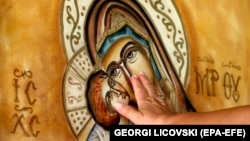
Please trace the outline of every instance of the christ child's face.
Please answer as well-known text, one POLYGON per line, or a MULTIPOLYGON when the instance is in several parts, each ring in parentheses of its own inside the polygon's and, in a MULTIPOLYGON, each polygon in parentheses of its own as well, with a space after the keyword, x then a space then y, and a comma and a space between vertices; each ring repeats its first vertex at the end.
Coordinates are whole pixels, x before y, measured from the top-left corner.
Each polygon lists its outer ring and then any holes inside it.
POLYGON ((130 99, 128 94, 124 88, 123 89, 122 85, 114 81, 109 78, 106 78, 102 83, 102 93, 101 95, 102 99, 106 105, 107 108, 110 113, 111 114, 116 112, 113 108, 113 104, 117 102, 121 102, 127 104, 129 103, 129 99, 130 99))

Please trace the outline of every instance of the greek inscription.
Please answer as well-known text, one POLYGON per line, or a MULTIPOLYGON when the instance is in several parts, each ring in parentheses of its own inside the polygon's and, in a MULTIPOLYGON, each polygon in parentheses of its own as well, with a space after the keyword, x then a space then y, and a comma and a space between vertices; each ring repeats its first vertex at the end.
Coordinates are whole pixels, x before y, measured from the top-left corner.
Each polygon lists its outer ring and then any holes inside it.
POLYGON ((14 78, 14 84, 13 85, 15 89, 15 102, 19 102, 18 94, 18 90, 20 86, 18 84, 18 79, 14 78))
POLYGON ((13 115, 13 119, 16 119, 15 122, 14 126, 11 132, 13 134, 15 134, 17 130, 21 130, 24 135, 28 137, 33 136, 33 137, 37 137, 41 131, 34 129, 34 125, 36 124, 40 124, 39 119, 35 114, 34 112, 35 104, 37 100, 36 98, 31 98, 31 95, 35 93, 35 91, 37 88, 35 84, 32 80, 33 75, 32 71, 28 70, 21 71, 18 69, 14 69, 14 76, 13 80, 14 80, 13 86, 15 91, 15 96, 14 100, 15 104, 14 111, 15 109, 15 114, 13 115))
POLYGON ((78 103, 82 101, 83 100, 83 96, 79 95, 80 96, 73 96, 69 93, 71 92, 67 92, 67 98, 69 103, 71 104, 75 103, 73 102, 76 101, 78 103))
MULTIPOLYGON (((82 101, 83 100, 83 96, 81 95, 76 96, 72 94, 69 92, 67 92, 67 99, 70 104, 73 104, 75 100, 77 104, 78 103, 82 101)), ((70 77, 67 79, 70 87, 74 87, 78 89, 76 90, 80 90, 79 91, 83 89, 83 86, 80 84, 82 83, 80 83, 72 78, 73 77, 70 77)))
POLYGON ((224 75, 224 82, 223 86, 224 88, 224 92, 226 99, 228 99, 233 98, 235 102, 236 100, 236 103, 239 99, 240 95, 238 89, 239 82, 241 78, 242 77, 238 76, 237 79, 236 81, 235 78, 233 74, 229 74, 227 71, 224 75))
POLYGON ((14 127, 13 131, 10 132, 14 134, 15 133, 18 126, 19 125, 21 129, 26 136, 31 136, 28 134, 28 130, 27 132, 26 130, 23 123, 22 119, 24 119, 24 116, 23 115, 19 116, 18 114, 14 114, 13 117, 14 119, 16 116, 17 120, 16 123, 14 127))
POLYGON ((21 72, 21 71, 18 70, 20 69, 15 69, 14 72, 14 76, 18 78, 21 77, 23 77, 24 80, 27 76, 27 78, 32 78, 33 75, 31 71, 25 71, 25 70, 21 72))
POLYGON ((68 79, 69 84, 73 85, 74 87, 74 85, 77 86, 78 90, 81 90, 82 89, 82 85, 78 82, 73 82, 73 79, 74 78, 70 77, 68 79))
MULTIPOLYGON (((227 71, 223 72, 218 72, 216 69, 212 68, 205 68, 205 71, 202 71, 203 73, 195 66, 194 69, 196 89, 196 95, 205 94, 208 96, 211 96, 216 97, 216 95, 221 94, 216 91, 216 86, 218 87, 222 87, 224 92, 225 99, 229 100, 232 99, 236 102, 239 100, 240 96, 240 92, 238 88, 240 84, 241 76, 237 76, 237 74, 233 73, 230 72, 230 69, 242 70, 241 69, 240 65, 235 65, 231 62, 227 63, 229 64, 222 63, 222 67, 226 67, 230 68, 227 71)), ((202 58, 198 57, 198 61, 210 63, 214 63, 212 59, 208 59, 208 57, 206 57, 202 58)))
POLYGON ((40 131, 35 130, 33 129, 33 125, 34 123, 39 124, 40 123, 37 116, 36 115, 32 116, 32 117, 29 123, 29 127, 32 135, 35 137, 37 137, 40 132, 40 131))
POLYGON ((233 68, 239 70, 241 70, 241 66, 239 65, 235 65, 234 63, 230 62, 228 63, 222 63, 223 68, 224 67, 233 68))
POLYGON ((215 62, 212 58, 206 57, 199 57, 196 59, 200 62, 204 62, 214 64, 215 62))
POLYGON ((31 101, 29 93, 30 86, 33 86, 31 88, 34 90, 38 89, 36 88, 34 83, 31 81, 30 80, 25 90, 25 93, 28 101, 30 105, 33 105, 36 101, 36 99, 35 99, 32 101, 31 101))
POLYGON ((219 75, 217 71, 216 70, 207 68, 205 71, 206 73, 203 75, 199 72, 197 67, 195 67, 196 84, 196 94, 207 94, 209 96, 215 96, 216 94, 215 89, 215 85, 218 81, 219 79, 219 75))
POLYGON ((29 111, 29 113, 32 113, 33 111, 34 110, 30 107, 24 107, 20 108, 19 105, 16 105, 15 108, 16 111, 29 111))

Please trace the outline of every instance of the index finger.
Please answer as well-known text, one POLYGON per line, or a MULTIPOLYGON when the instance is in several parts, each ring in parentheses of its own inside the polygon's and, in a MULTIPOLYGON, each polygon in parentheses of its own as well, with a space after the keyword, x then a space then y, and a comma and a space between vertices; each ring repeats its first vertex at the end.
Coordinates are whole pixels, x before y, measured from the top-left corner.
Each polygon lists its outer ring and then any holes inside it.
POLYGON ((131 79, 131 83, 134 91, 135 99, 136 97, 137 102, 147 98, 148 96, 147 90, 145 88, 140 80, 137 75, 132 75, 131 79))
POLYGON ((144 72, 140 72, 139 74, 139 78, 143 86, 147 92, 149 96, 156 96, 157 92, 156 94, 155 86, 153 84, 148 78, 145 74, 144 72))

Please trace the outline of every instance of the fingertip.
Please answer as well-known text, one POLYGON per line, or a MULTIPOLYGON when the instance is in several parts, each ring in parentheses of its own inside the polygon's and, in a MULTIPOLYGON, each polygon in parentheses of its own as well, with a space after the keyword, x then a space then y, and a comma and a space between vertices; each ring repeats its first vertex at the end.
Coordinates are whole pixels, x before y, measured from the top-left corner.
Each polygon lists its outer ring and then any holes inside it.
POLYGON ((148 79, 148 78, 144 71, 141 71, 139 74, 138 78, 142 81, 143 80, 148 79))
POLYGON ((138 117, 138 111, 131 106, 124 103, 118 102, 117 102, 113 104, 114 109, 121 115, 133 122, 137 119, 135 118, 138 117))
POLYGON ((142 71, 138 74, 143 75, 145 75, 145 73, 146 72, 142 71))
POLYGON ((131 83, 133 86, 134 88, 134 86, 138 80, 138 75, 134 74, 133 74, 130 79, 131 83))
POLYGON ((135 74, 134 74, 130 77, 132 78, 136 78, 137 80, 138 76, 135 74))
POLYGON ((139 74, 139 76, 140 80, 144 79, 148 79, 148 77, 144 71, 141 71, 139 74))
POLYGON ((113 107, 118 111, 120 111, 122 108, 123 104, 119 102, 117 102, 113 104, 113 107))

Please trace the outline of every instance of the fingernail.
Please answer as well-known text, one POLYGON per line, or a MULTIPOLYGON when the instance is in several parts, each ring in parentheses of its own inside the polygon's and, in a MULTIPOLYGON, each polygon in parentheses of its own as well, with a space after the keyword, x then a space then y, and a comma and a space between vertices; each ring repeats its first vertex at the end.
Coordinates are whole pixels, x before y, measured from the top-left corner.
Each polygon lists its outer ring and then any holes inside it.
POLYGON ((137 78, 138 78, 138 76, 134 74, 133 73, 132 77, 137 78))
POLYGON ((146 72, 142 71, 141 70, 140 75, 145 75, 145 73, 146 72))
POLYGON ((117 102, 113 104, 114 108, 117 110, 121 109, 122 108, 122 104, 119 102, 117 102))

